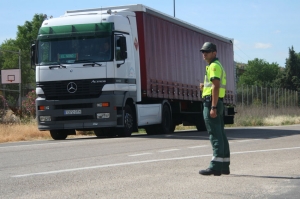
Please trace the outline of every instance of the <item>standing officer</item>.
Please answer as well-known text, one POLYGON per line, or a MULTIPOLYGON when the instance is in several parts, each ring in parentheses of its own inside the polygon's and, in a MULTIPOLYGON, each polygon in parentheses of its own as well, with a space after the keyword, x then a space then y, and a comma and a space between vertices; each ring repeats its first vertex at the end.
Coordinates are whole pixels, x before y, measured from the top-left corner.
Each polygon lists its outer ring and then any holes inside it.
POLYGON ((210 42, 205 42, 203 46, 200 51, 203 53, 203 59, 209 64, 206 67, 206 73, 204 79, 204 85, 202 94, 202 98, 204 98, 204 103, 203 114, 206 127, 209 134, 209 138, 213 149, 213 156, 208 169, 199 171, 199 174, 204 175, 212 175, 219 176, 222 174, 226 175, 230 174, 229 166, 230 162, 230 153, 228 140, 225 134, 224 129, 223 110, 224 112, 223 99, 224 95, 225 97, 226 79, 226 74, 220 62, 216 56, 217 52, 216 45, 210 42))

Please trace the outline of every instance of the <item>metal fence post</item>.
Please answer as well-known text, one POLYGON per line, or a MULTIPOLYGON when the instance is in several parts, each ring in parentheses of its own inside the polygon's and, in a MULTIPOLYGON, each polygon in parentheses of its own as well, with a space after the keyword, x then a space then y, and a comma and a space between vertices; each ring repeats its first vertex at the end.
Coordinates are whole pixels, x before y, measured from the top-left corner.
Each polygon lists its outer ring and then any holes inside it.
POLYGON ((263 89, 261 85, 261 106, 263 106, 263 89))
POLYGON ((266 87, 266 108, 268 105, 268 96, 267 98, 268 91, 268 87, 266 87))
MULTIPOLYGON (((284 106, 284 101, 283 97, 282 98, 282 109, 284 106)), ((282 95, 280 96, 283 96, 283 92, 284 94, 283 89, 282 87, 282 89, 282 95)))
POLYGON ((276 108, 276 89, 274 87, 274 108, 276 108))
POLYGON ((243 91, 243 83, 242 86, 242 107, 243 109, 244 97, 243 94, 244 96, 243 91))
POLYGON ((285 109, 286 107, 286 103, 287 105, 286 100, 286 88, 285 91, 285 109))
POLYGON ((252 104, 253 106, 253 94, 254 96, 253 89, 253 85, 251 85, 252 97, 251 105, 252 104))
POLYGON ((247 106, 249 106, 248 91, 248 84, 247 87, 247 106))

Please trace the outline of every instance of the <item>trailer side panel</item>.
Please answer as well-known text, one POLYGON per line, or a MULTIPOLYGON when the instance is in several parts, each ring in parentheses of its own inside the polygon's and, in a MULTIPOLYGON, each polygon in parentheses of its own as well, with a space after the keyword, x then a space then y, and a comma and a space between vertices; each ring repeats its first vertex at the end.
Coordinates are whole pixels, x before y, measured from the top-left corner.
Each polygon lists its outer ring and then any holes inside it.
POLYGON ((199 101, 201 100, 199 89, 199 84, 203 81, 206 63, 203 59, 200 49, 204 42, 209 41, 217 44, 218 56, 227 74, 227 92, 224 101, 226 103, 235 104, 234 94, 235 86, 233 51, 233 45, 231 41, 226 42, 211 34, 205 34, 195 31, 195 29, 190 29, 179 24, 174 23, 174 18, 172 21, 146 12, 136 12, 140 50, 141 68, 142 90, 147 93, 147 97, 154 98, 177 99, 199 101))

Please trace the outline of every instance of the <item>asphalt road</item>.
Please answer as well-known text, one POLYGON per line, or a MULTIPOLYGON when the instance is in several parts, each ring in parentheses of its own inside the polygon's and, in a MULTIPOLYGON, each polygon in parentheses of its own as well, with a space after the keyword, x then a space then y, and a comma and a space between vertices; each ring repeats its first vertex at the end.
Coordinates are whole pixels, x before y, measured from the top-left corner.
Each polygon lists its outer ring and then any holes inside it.
POLYGON ((212 152, 207 132, 187 131, 176 132, 172 134, 151 136, 145 135, 135 135, 129 138, 98 138, 94 137, 70 139, 59 141, 50 140, 46 141, 22 142, 0 144, 0 198, 10 199, 15 198, 110 198, 136 198, 140 199, 147 198, 264 198, 299 198, 300 192, 300 125, 293 125, 289 126, 244 128, 227 128, 226 132, 230 142, 231 156, 231 174, 219 176, 202 176, 198 174, 199 170, 207 168, 211 159, 212 152))

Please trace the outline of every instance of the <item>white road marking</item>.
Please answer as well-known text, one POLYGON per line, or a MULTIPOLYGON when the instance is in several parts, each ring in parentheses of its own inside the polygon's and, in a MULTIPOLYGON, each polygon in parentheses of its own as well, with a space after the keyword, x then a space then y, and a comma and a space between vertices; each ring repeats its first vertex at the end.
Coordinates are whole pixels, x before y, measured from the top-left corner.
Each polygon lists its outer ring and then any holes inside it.
MULTIPOLYGON (((174 158, 158 159, 149 160, 141 161, 128 162, 111 164, 93 166, 87 167, 75 168, 71 169, 57 170, 45 172, 41 172, 25 174, 10 176, 15 178, 32 176, 41 175, 46 175, 53 174, 70 172, 75 171, 86 170, 103 168, 121 166, 131 165, 149 163, 158 162, 169 161, 180 160, 196 158, 207 157, 212 156, 212 154, 205 154, 207 155, 190 156, 178 157, 174 158)), ((286 148, 270 149, 251 151, 232 152, 231 155, 240 154, 252 153, 267 152, 276 151, 291 150, 300 149, 300 147, 292 147, 290 148, 286 148)))
MULTIPOLYGON (((233 137, 227 137, 227 138, 232 140, 233 141, 243 141, 246 140, 242 138, 240 139, 233 137)), ((255 141, 259 140, 270 139, 267 137, 263 139, 257 139, 259 138, 255 139, 249 139, 249 141, 255 141)))
POLYGON ((240 140, 238 141, 234 141, 237 142, 249 142, 253 140, 240 140))
POLYGON ((119 163, 113 164, 101 165, 86 167, 77 168, 61 170, 57 170, 45 172, 33 173, 25 174, 21 175, 17 175, 11 176, 16 178, 21 177, 25 177, 39 175, 44 175, 61 173, 68 172, 84 170, 95 169, 101 168, 112 167, 121 166, 138 164, 149 163, 165 161, 169 161, 178 160, 195 158, 200 157, 211 156, 211 153, 210 155, 194 156, 190 156, 174 158, 160 159, 149 160, 141 161, 129 162, 119 163))
POLYGON ((207 145, 200 145, 202 146, 198 146, 186 147, 192 149, 197 148, 201 148, 209 146, 207 145))
MULTIPOLYGON (((233 137, 232 139, 234 140, 230 141, 229 140, 229 144, 231 144, 239 142, 249 142, 262 140, 264 139, 258 139, 244 140, 235 140, 233 137)), ((228 139, 230 139, 229 137, 228 139)))
POLYGON ((161 153, 168 152, 177 151, 181 149, 169 149, 167 150, 157 151, 161 153))
POLYGON ((285 148, 271 149, 260 150, 252 151, 248 151, 236 152, 230 153, 232 154, 236 154, 251 153, 265 152, 276 151, 289 150, 300 149, 300 147, 293 147, 289 148, 285 148))
POLYGON ((153 153, 142 153, 140 154, 136 154, 128 155, 129 156, 133 156, 131 157, 136 156, 149 155, 153 153))
POLYGON ((67 142, 59 142, 55 143, 49 143, 37 144, 23 145, 9 146, 0 147, 0 149, 8 148, 12 148, 27 147, 35 146, 44 145, 42 146, 48 145, 52 145, 64 143, 69 143, 67 142))
MULTIPOLYGON (((5 146, 1 147, 0 145, 0 149, 11 148, 27 147, 36 146, 42 146, 40 145, 44 146, 49 145, 66 144, 71 144, 83 142, 86 142, 86 140, 78 141, 76 139, 76 142, 72 142, 71 140, 69 141, 62 142, 60 141, 52 143, 48 143, 34 144, 17 145, 13 146, 5 146)), ((89 141, 91 141, 90 139, 89 141)), ((95 140, 96 142, 96 139, 95 140)))

